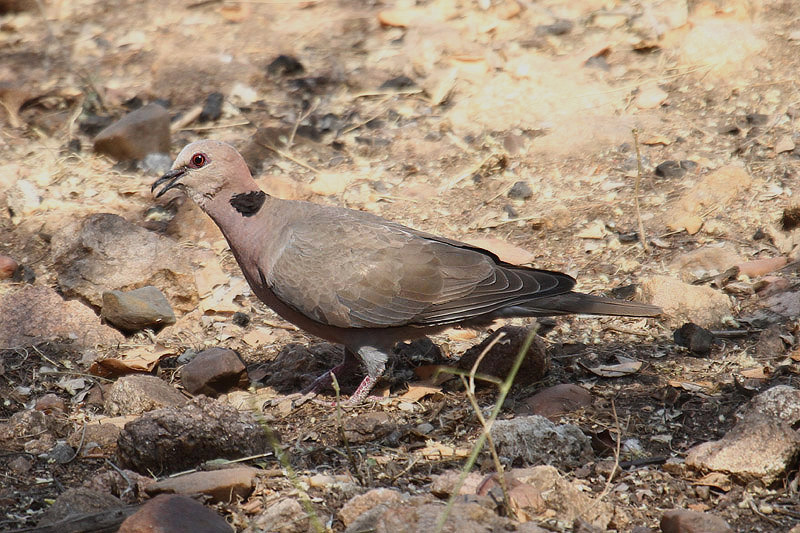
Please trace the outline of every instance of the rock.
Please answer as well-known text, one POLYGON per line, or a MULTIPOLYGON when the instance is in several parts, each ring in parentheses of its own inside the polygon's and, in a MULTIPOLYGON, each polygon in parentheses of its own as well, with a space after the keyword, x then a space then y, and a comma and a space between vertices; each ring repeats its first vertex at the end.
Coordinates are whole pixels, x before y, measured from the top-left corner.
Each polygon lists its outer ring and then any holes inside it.
POLYGON ((19 265, 13 273, 11 278, 13 282, 32 284, 35 282, 36 277, 35 273, 29 266, 25 265, 19 265))
POLYGON ((731 303, 728 296, 707 286, 695 286, 667 276, 653 276, 642 281, 640 285, 641 301, 662 307, 665 320, 674 327, 687 322, 692 322, 703 327, 710 327, 721 323, 725 317, 730 316, 732 309, 731 303))
POLYGON ((574 484, 563 478, 554 466, 537 466, 532 468, 514 469, 507 474, 523 483, 530 484, 537 488, 544 498, 547 509, 552 511, 561 523, 572 524, 576 519, 581 518, 587 521, 593 526, 605 531, 611 519, 614 515, 614 507, 603 501, 597 501, 585 493, 578 483, 574 484))
POLYGON ((660 523, 662 533, 733 533, 734 530, 729 526, 725 520, 719 517, 706 513, 682 509, 674 509, 665 512, 662 516, 660 523))
POLYGON ((675 179, 683 177, 688 171, 692 171, 697 168, 697 163, 687 160, 676 161, 672 160, 667 160, 656 166, 654 172, 657 177, 668 179, 675 179))
POLYGON ((659 107, 665 103, 669 96, 669 94, 654 83, 647 83, 642 87, 640 88, 634 102, 639 109, 654 109, 659 107))
POLYGON ((55 394, 51 393, 48 393, 37 399, 35 405, 35 410, 43 411, 49 414, 55 411, 62 413, 66 413, 66 404, 64 400, 55 394))
POLYGON ((686 463, 689 467, 703 471, 718 471, 730 474, 744 481, 760 480, 765 486, 782 477, 800 452, 800 436, 793 428, 800 419, 800 390, 784 385, 780 385, 771 388, 750 400, 737 414, 738 422, 722 439, 697 445, 688 451, 686 463))
POLYGON ((43 526, 54 524, 69 517, 112 510, 125 506, 122 501, 110 494, 82 487, 68 489, 57 497, 55 501, 44 513, 38 525, 43 526))
POLYGON ((369 490, 365 493, 352 498, 344 504, 337 514, 339 518, 347 528, 354 523, 357 518, 366 512, 380 505, 387 505, 402 502, 408 498, 408 495, 397 490, 385 488, 378 488, 369 490))
POLYGON ((33 466, 33 462, 28 459, 23 455, 19 455, 8 462, 8 467, 10 471, 17 475, 22 475, 26 474, 31 470, 33 466))
POLYGON ((184 405, 188 400, 173 387, 164 381, 154 376, 148 375, 130 375, 119 378, 110 388, 105 403, 105 410, 110 415, 133 415, 167 407, 175 407, 184 405))
POLYGON ((715 276, 742 262, 742 258, 731 245, 726 243, 722 246, 705 246, 679 255, 668 265, 671 270, 678 271, 682 280, 689 282, 709 276, 715 276))
POLYGON ((561 415, 592 406, 593 399, 592 394, 583 387, 572 384, 559 384, 545 389, 522 401, 516 411, 517 415, 540 415, 551 420, 558 419, 561 415))
MULTIPOLYGON (((265 384, 273 387, 280 392, 294 392, 307 386, 330 367, 341 362, 343 355, 341 347, 327 343, 312 343, 307 346, 296 343, 290 343, 284 346, 273 361, 265 364, 267 376, 264 380, 265 384)), ((338 380, 341 387, 357 386, 360 378, 353 373, 338 380)))
POLYGON ((682 60, 684 64, 695 65, 701 63, 712 68, 710 73, 715 76, 724 76, 752 64, 751 57, 764 49, 766 43, 755 35, 752 23, 741 23, 715 17, 705 20, 697 21, 682 40, 681 49, 682 60))
POLYGON ((251 414, 242 412, 201 395, 184 406, 161 409, 147 413, 135 421, 126 424, 117 442, 118 448, 117 454, 121 464, 139 472, 151 472, 168 473, 193 468, 207 460, 222 458, 234 459, 263 453, 272 450, 268 435, 269 429, 262 426, 251 414))
MULTIPOLYGON (((437 497, 442 499, 450 497, 455 490, 456 485, 461 475, 461 471, 457 470, 450 470, 438 475, 433 475, 430 492, 437 497)), ((476 494, 478 486, 482 483, 484 476, 476 472, 470 472, 466 477, 458 493, 460 495, 472 495, 476 494)))
POLYGON ((37 8, 37 4, 36 0, 0 0, 0 15, 2 15, 27 11, 35 11, 37 8))
POLYGON ((280 76, 300 74, 305 70, 300 61, 291 56, 281 54, 271 61, 267 67, 267 73, 271 76, 280 76))
POLYGON ((6 193, 6 203, 11 215, 12 220, 16 225, 24 218, 34 213, 41 205, 42 195, 36 185, 29 181, 24 179, 18 179, 6 193))
POLYGON ((102 293, 112 290, 129 290, 149 285, 159 287, 179 311, 189 311, 197 307, 198 297, 194 277, 194 270, 186 254, 177 243, 129 222, 118 215, 101 213, 87 217, 76 225, 71 225, 53 237, 53 252, 59 287, 66 297, 81 298, 99 309, 102 304, 102 293))
POLYGON ((519 200, 525 200, 530 199, 533 195, 533 191, 530 185, 527 181, 516 181, 513 185, 507 194, 509 198, 519 200))
POLYGON ((126 519, 119 528, 118 533, 177 533, 186 532, 219 533, 233 533, 233 528, 220 516, 211 510, 187 496, 179 495, 159 495, 144 504, 137 512, 126 519))
POLYGON ((349 417, 342 422, 344 434, 350 444, 356 444, 377 440, 388 435, 394 431, 397 426, 388 414, 382 411, 376 411, 349 417))
POLYGON ((788 262, 788 258, 781 256, 769 257, 748 261, 742 262, 738 264, 739 272, 741 275, 745 275, 752 278, 762 276, 784 267, 788 262))
POLYGON ((166 109, 160 105, 152 103, 131 112, 102 130, 94 139, 94 150, 99 153, 106 154, 119 161, 140 160, 152 153, 170 153, 170 118, 166 109))
POLYGON ((10 278, 14 273, 18 267, 18 263, 11 257, 7 255, 0 254, 0 280, 10 278))
POLYGON ((181 369, 181 381, 184 387, 193 395, 202 394, 209 396, 216 396, 235 388, 246 389, 249 384, 249 380, 246 368, 238 354, 233 350, 215 347, 203 351, 197 354, 195 358, 181 369))
POLYGON ((309 520, 308 515, 298 501, 293 498, 283 498, 271 504, 268 508, 253 520, 253 525, 256 531, 266 531, 278 533, 306 533, 314 529, 309 527, 309 520))
MULTIPOLYGON (((498 329, 496 333, 492 335, 477 345, 467 350, 458 362, 457 367, 463 370, 470 371, 480 355, 500 333, 505 333, 504 337, 491 348, 483 358, 476 372, 505 379, 511 369, 531 330, 526 327, 507 325, 498 329)), ((550 367, 550 360, 546 352, 545 343, 540 337, 535 336, 515 378, 515 382, 522 383, 531 383, 539 380, 546 374, 550 367)), ((486 385, 488 383, 481 380, 476 380, 476 384, 486 385)))
POLYGON ((576 425, 568 424, 558 426, 541 416, 532 415, 506 420, 497 420, 491 428, 491 434, 499 454, 515 462, 521 461, 525 464, 557 464, 572 467, 582 466, 593 457, 591 441, 576 425))
MULTIPOLYGON (((416 496, 400 502, 378 505, 360 515, 345 529, 345 533, 353 533, 369 531, 384 532, 407 532, 432 531, 439 518, 446 508, 444 503, 433 500, 431 496, 416 496)), ((476 503, 457 502, 452 507, 443 528, 444 532, 477 533, 488 533, 496 531, 512 531, 514 521, 498 516, 493 510, 476 503)))
POLYGON ((0 423, 0 448, 12 451, 24 451, 35 454, 49 452, 56 444, 56 438, 65 436, 71 423, 62 416, 50 415, 38 410, 23 410, 15 413, 6 421, 0 423))
POLYGON ((83 457, 103 457, 112 458, 115 452, 117 440, 122 429, 116 424, 100 422, 102 423, 87 424, 73 432, 67 439, 67 443, 77 450, 80 446, 80 452, 83 457))
POLYGON ((99 318, 87 307, 76 301, 65 301, 53 290, 48 287, 35 285, 25 285, 0 296, 0 346, 9 347, 24 347, 55 339, 70 340, 81 347, 93 347, 97 345, 112 346, 124 341, 124 337, 116 330, 102 324, 99 318))
POLYGON ((146 155, 143 159, 139 160, 136 165, 138 169, 147 174, 160 176, 167 172, 171 167, 173 161, 172 157, 165 153, 151 153, 146 155))
POLYGON ((201 494, 207 495, 215 502, 234 502, 238 499, 247 499, 253 489, 257 469, 249 467, 235 467, 216 470, 194 472, 176 477, 167 478, 153 484, 146 488, 146 493, 152 496, 163 493, 172 493, 188 495, 201 494))
POLYGON ((102 306, 101 317, 124 332, 132 333, 148 328, 158 330, 177 321, 169 303, 159 289, 152 286, 146 286, 130 291, 107 291, 102 294, 102 306))
POLYGON ((75 450, 64 441, 57 441, 47 453, 47 460, 52 463, 65 464, 71 462, 75 457, 75 450))
POLYGON ((688 348, 690 352, 702 356, 708 355, 711 351, 711 347, 715 339, 714 335, 708 330, 692 323, 686 323, 673 333, 673 337, 676 344, 688 348))
POLYGON ((224 99, 223 93, 218 92, 212 92, 207 97, 199 117, 200 122, 209 122, 218 120, 222 114, 222 106, 224 99))
POLYGON ((730 165, 709 173, 701 178, 696 185, 682 194, 680 198, 669 206, 664 217, 664 224, 672 231, 678 231, 686 229, 688 233, 693 234, 697 232, 702 224, 701 215, 725 208, 728 204, 751 186, 752 179, 745 169, 739 166, 730 165))

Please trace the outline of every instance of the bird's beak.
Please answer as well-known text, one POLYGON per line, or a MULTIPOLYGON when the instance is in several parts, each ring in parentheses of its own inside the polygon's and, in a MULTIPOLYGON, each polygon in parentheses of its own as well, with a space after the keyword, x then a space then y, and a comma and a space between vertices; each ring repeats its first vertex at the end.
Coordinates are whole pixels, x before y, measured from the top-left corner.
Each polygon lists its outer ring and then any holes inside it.
POLYGON ((155 191, 157 187, 166 182, 167 184, 156 194, 156 198, 159 198, 169 190, 179 185, 180 185, 179 180, 185 174, 187 169, 184 167, 180 167, 169 171, 162 176, 156 181, 155 181, 151 187, 151 192, 155 191))

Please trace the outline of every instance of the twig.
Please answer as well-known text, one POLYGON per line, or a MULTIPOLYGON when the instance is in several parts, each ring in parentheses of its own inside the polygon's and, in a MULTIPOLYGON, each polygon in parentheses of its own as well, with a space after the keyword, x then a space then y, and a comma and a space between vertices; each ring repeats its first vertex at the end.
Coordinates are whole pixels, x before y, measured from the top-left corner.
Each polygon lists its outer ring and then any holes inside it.
POLYGON ((294 123, 290 134, 286 144, 286 149, 291 150, 296 133, 299 126, 301 122, 307 118, 316 108, 318 104, 318 100, 315 101, 305 112, 300 114, 297 119, 294 123))
POLYGON ((644 230, 643 222, 641 217, 639 197, 640 197, 640 182, 643 174, 638 135, 638 128, 633 128, 632 133, 633 133, 634 143, 637 161, 637 175, 635 181, 635 189, 634 193, 635 207, 638 225, 638 230, 639 236, 644 252, 648 253, 649 251, 644 230))
POLYGON ((279 149, 271 145, 264 143, 257 143, 267 149, 272 151, 284 158, 297 164, 306 169, 318 174, 321 172, 312 166, 301 161, 293 157, 279 149))
POLYGON ((619 468, 619 463, 621 447, 621 437, 622 431, 620 426, 614 400, 612 397, 611 402, 612 412, 617 433, 615 452, 615 462, 606 482, 604 489, 595 501, 595 504, 600 501, 611 491, 612 481, 619 468))
MULTIPOLYGON (((486 424, 490 430, 499 413, 511 388, 517 373, 533 341, 536 331, 534 328, 528 335, 519 353, 518 353, 513 365, 506 378, 499 387, 499 394, 490 416, 486 424)), ((438 519, 434 531, 436 533, 441 533, 467 475, 471 470, 474 465, 481 450, 487 438, 487 433, 485 429, 479 437, 473 448, 471 453, 454 487, 450 497, 444 510, 438 519)))
POLYGON ((357 464, 345 432, 343 426, 341 414, 342 413, 341 404, 340 388, 335 374, 331 371, 332 386, 335 393, 335 413, 337 428, 337 430, 344 445, 347 458, 350 463, 355 475, 362 486, 365 486, 365 481, 361 475, 361 471, 357 464))

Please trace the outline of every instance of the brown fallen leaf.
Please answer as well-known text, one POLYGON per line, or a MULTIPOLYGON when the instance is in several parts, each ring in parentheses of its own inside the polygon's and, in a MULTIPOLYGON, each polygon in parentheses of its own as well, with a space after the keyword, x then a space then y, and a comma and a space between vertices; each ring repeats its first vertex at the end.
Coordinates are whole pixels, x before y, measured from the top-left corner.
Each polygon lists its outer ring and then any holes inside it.
POLYGON ((744 369, 740 371, 740 375, 746 378, 751 379, 765 380, 769 378, 771 374, 769 367, 762 366, 756 368, 744 369))
POLYGON ((429 395, 437 394, 441 394, 442 392, 440 387, 428 383, 418 382, 413 382, 408 384, 408 390, 397 399, 412 402, 416 402, 429 395))
POLYGON ((242 336, 242 341, 252 347, 257 347, 270 344, 275 342, 276 336, 273 331, 265 328, 257 327, 246 333, 242 336))
POLYGON ((89 369, 91 374, 103 377, 116 377, 132 373, 143 372, 152 372, 161 359, 177 354, 175 351, 160 344, 151 346, 138 346, 127 350, 121 353, 116 357, 111 357, 93 362, 89 369))
POLYGON ((436 441, 428 441, 428 444, 423 448, 416 450, 416 453, 429 460, 457 458, 464 458, 469 456, 471 450, 468 448, 458 448, 446 445, 436 441))
POLYGON ((486 249, 496 254, 503 261, 516 265, 528 264, 534 261, 535 255, 531 252, 523 248, 519 247, 497 238, 484 238, 473 238, 465 240, 467 243, 477 247, 486 249))

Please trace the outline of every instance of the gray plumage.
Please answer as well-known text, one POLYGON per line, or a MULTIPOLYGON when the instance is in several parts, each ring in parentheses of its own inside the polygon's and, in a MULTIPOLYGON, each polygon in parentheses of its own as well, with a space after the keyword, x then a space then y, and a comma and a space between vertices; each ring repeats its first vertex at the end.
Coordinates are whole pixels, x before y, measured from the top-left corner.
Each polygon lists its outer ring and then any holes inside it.
POLYGON ((152 185, 153 190, 163 185, 157 196, 173 188, 181 189, 218 224, 254 293, 279 315, 314 335, 345 346, 345 362, 319 378, 310 388, 315 391, 330 381, 330 373, 349 371, 360 360, 367 367, 367 375, 350 401, 362 401, 384 370, 389 351, 397 341, 412 339, 457 324, 475 326, 488 323, 498 317, 559 315, 572 313, 653 317, 661 312, 660 308, 642 303, 616 300, 572 291, 576 281, 566 274, 506 264, 491 252, 464 243, 418 231, 365 212, 269 197, 259 189, 238 151, 223 142, 204 140, 187 145, 178 156, 171 170, 152 185))

